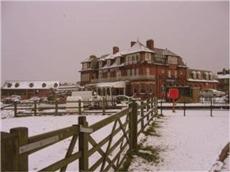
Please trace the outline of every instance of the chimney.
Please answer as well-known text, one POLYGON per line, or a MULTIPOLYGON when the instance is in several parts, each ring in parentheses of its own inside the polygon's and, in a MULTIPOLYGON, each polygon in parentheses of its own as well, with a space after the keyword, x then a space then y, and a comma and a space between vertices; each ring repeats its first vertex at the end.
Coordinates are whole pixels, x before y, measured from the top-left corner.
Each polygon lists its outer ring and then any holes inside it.
POLYGON ((132 47, 136 42, 135 41, 131 41, 130 46, 132 47))
POLYGON ((113 54, 117 54, 115 53, 119 52, 119 47, 115 46, 113 48, 113 54))
POLYGON ((147 48, 151 49, 152 51, 154 48, 154 41, 151 39, 150 39, 146 41, 146 44, 147 48))

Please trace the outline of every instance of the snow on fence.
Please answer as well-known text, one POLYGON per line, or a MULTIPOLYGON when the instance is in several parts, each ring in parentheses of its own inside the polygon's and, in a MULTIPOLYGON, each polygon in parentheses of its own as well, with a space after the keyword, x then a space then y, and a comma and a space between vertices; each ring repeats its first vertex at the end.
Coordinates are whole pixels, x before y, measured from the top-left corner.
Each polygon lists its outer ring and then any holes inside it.
POLYGON ((55 171, 60 169, 60 171, 66 171, 68 165, 74 161, 78 160, 78 171, 105 171, 112 170, 117 171, 122 165, 128 152, 137 149, 137 142, 139 134, 144 131, 147 126, 157 116, 157 99, 152 99, 138 106, 134 100, 128 107, 113 115, 89 126, 85 116, 78 116, 78 124, 65 128, 34 136, 28 138, 28 128, 23 127, 17 128, 12 128, 9 133, 1 132, 1 137, 2 141, 1 148, 1 159, 2 171, 28 171, 29 167, 28 156, 36 152, 54 144, 63 141, 64 139, 72 137, 64 158, 39 170, 40 171, 55 171), (110 125, 111 132, 107 129, 110 125), (92 158, 96 154, 97 158, 92 158), (99 132, 100 129, 104 132, 99 132))

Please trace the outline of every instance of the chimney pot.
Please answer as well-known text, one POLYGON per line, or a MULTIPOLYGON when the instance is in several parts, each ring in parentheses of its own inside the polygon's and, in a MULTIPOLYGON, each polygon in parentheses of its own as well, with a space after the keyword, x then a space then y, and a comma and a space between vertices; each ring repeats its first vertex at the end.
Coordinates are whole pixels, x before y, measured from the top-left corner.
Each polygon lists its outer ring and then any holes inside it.
POLYGON ((151 49, 152 51, 154 48, 154 41, 151 39, 150 39, 146 41, 146 44, 147 48, 151 49))
POLYGON ((119 52, 119 47, 115 46, 113 48, 113 54, 117 54, 115 53, 119 52))
POLYGON ((135 45, 133 44, 137 43, 135 41, 131 41, 130 44, 131 47, 135 45))

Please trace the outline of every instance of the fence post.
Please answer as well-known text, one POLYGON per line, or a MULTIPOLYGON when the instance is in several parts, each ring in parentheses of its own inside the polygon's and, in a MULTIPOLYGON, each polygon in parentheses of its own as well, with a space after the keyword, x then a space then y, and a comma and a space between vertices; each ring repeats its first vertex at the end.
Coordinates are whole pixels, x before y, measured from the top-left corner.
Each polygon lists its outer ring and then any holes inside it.
POLYGON ((37 113, 37 103, 35 99, 34 104, 34 114, 36 117, 37 113))
POLYGON ((143 120, 144 112, 144 104, 142 100, 141 101, 141 131, 143 129, 144 125, 144 118, 143 120))
POLYGON ((130 104, 131 109, 131 113, 129 113, 129 137, 130 151, 135 151, 135 150, 137 147, 137 103, 135 101, 131 101, 133 102, 130 104))
POLYGON ((148 112, 149 110, 149 99, 147 99, 146 103, 147 101, 147 106, 146 107, 148 112))
POLYGON ((58 102, 59 101, 55 100, 55 115, 58 115, 58 102))
POLYGON ((103 97, 102 102, 102 115, 105 115, 105 97, 103 97))
POLYGON ((81 115, 82 114, 81 109, 81 100, 78 100, 78 106, 79 114, 81 115))
POLYGON ((154 110, 156 116, 160 115, 158 113, 158 101, 157 97, 155 97, 154 102, 154 106, 155 110, 154 108, 155 112, 154 110))
POLYGON ((10 131, 11 134, 15 135, 14 146, 14 150, 12 155, 8 155, 13 163, 13 167, 14 171, 28 171, 28 154, 20 154, 19 151, 20 147, 28 143, 28 128, 24 127, 20 127, 16 128, 12 128, 10 131))
POLYGON ((184 100, 184 116, 186 116, 186 104, 184 100))
POLYGON ((86 132, 81 132, 81 127, 88 127, 88 123, 85 116, 80 116, 79 118, 78 116, 79 129, 80 133, 79 134, 79 150, 81 153, 81 155, 79 159, 79 172, 88 171, 89 160, 88 157, 88 140, 89 134, 86 132))
POLYGON ((14 116, 17 117, 18 117, 17 112, 17 102, 15 100, 14 105, 14 116))
POLYGON ((212 112, 213 110, 213 106, 212 103, 213 105, 212 99, 211 97, 211 101, 210 104, 211 102, 210 107, 210 114, 211 118, 213 116, 212 112))
POLYGON ((151 97, 151 116, 153 116, 153 97, 151 97))
POLYGON ((163 106, 162 105, 163 101, 161 99, 161 109, 160 116, 163 116, 163 106))

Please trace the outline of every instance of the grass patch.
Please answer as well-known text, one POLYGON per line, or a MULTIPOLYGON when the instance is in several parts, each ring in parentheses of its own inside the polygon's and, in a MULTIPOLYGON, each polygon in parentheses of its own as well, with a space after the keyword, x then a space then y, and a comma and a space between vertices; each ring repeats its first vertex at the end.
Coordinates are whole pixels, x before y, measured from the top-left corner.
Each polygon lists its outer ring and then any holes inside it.
POLYGON ((157 128, 161 128, 160 127, 156 122, 153 122, 147 129, 146 131, 143 131, 143 134, 146 136, 153 136, 160 137, 160 133, 159 135, 156 131, 157 128))
POLYGON ((131 164, 134 157, 135 156, 141 157, 142 158, 149 162, 156 164, 159 164, 161 161, 160 157, 160 153, 161 149, 159 148, 155 148, 151 146, 143 146, 143 144, 139 144, 137 150, 130 152, 126 155, 127 157, 122 166, 119 170, 120 171, 127 172, 131 164))
POLYGON ((151 162, 155 164, 161 163, 160 162, 160 157, 159 152, 160 154, 161 149, 152 147, 153 146, 147 146, 139 145, 138 151, 134 152, 134 155, 136 155, 144 159, 149 162, 151 162))
POLYGON ((119 170, 120 171, 124 171, 124 172, 128 171, 128 169, 133 159, 133 155, 134 153, 129 151, 126 156, 127 156, 122 166, 119 170))

